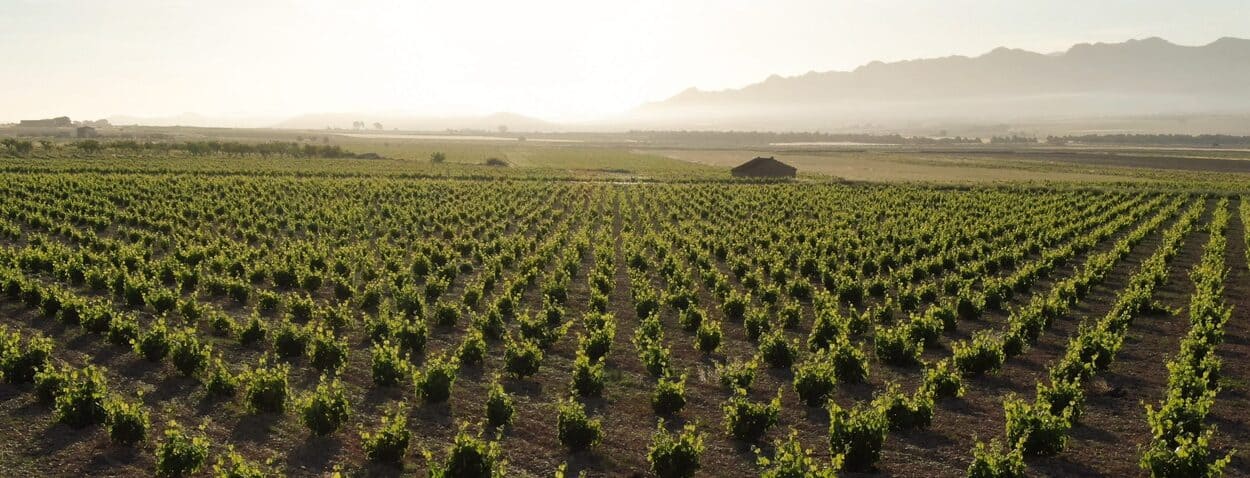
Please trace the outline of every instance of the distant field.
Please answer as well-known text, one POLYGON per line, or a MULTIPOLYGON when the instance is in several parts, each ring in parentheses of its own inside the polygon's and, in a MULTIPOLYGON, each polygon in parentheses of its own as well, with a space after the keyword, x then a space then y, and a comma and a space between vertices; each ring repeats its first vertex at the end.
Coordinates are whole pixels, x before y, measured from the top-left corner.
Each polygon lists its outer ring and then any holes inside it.
POLYGON ((1104 182, 1129 180, 1140 181, 1145 179, 1089 172, 1069 171, 1040 171, 990 166, 980 162, 946 157, 870 152, 790 153, 761 153, 748 151, 699 150, 661 150, 654 153, 680 160, 720 167, 731 168, 759 154, 770 155, 799 169, 800 174, 832 175, 847 180, 864 181, 911 182, 931 181, 952 183, 1014 181, 1104 182))

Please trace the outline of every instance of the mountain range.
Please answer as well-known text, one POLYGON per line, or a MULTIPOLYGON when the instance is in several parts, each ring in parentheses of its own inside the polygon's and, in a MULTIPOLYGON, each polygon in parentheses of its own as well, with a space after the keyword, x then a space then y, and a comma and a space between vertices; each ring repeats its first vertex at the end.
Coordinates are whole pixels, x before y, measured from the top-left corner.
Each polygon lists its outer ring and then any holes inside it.
POLYGON ((953 56, 886 63, 873 62, 849 71, 814 72, 794 77, 774 76, 739 89, 707 92, 691 88, 663 101, 644 105, 629 114, 626 121, 644 125, 698 129, 834 129, 849 123, 887 123, 939 121, 1029 121, 1157 115, 1244 115, 1250 113, 1250 40, 1226 37, 1202 46, 1181 46, 1156 37, 1119 43, 1078 44, 1063 52, 1047 54, 1000 47, 977 57, 953 56))
POLYGON ((1048 54, 1001 47, 975 57, 958 56, 890 62, 870 62, 851 71, 812 72, 792 77, 773 76, 738 89, 705 92, 692 87, 665 100, 644 104, 622 114, 579 123, 555 123, 513 113, 472 116, 423 115, 419 113, 317 113, 288 118, 234 117, 212 118, 189 114, 166 118, 112 117, 113 124, 271 127, 297 129, 350 128, 354 122, 381 123, 384 129, 431 131, 458 130, 495 131, 500 125, 517 132, 568 131, 616 131, 628 129, 739 130, 858 132, 899 132, 925 135, 950 128, 952 134, 975 134, 1011 130, 1058 134, 1103 132, 1202 133, 1250 134, 1250 40, 1226 37, 1202 46, 1182 46, 1154 37, 1117 43, 1076 44, 1065 51, 1048 54))

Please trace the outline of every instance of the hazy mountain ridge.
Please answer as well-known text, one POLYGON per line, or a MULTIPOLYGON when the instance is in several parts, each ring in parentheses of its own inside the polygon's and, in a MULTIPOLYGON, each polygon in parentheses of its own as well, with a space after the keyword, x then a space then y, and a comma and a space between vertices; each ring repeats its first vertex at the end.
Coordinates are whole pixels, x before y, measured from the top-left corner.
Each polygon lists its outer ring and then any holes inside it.
POLYGON ((832 121, 903 119, 907 120, 973 118, 983 120, 1002 119, 1091 117, 1164 114, 1250 113, 1250 39, 1224 38, 1203 46, 1179 46, 1157 37, 1120 43, 1079 44, 1055 55, 1000 47, 977 57, 953 56, 886 63, 876 61, 847 72, 815 72, 793 77, 775 76, 740 89, 716 91, 687 90, 668 99, 639 107, 631 116, 640 122, 708 122, 725 126, 759 123, 778 124, 774 127, 795 127, 796 122, 811 127, 828 126, 832 121))

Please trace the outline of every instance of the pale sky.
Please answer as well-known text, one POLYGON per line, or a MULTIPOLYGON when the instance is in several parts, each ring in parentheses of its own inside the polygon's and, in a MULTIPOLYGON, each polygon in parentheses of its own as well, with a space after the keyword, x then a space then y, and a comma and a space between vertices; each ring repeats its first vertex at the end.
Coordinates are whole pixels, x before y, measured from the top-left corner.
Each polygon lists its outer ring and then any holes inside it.
POLYGON ((1156 36, 1181 44, 1200 45, 1224 36, 1250 38, 1250 1, 1068 0, 931 0, 921 1, 749 0, 515 1, 79 0, 0 0, 0 122, 65 114, 80 120, 118 115, 159 116, 190 112, 213 115, 280 117, 319 112, 474 114, 508 111, 554 120, 588 119, 629 109, 643 102, 663 99, 691 86, 707 90, 741 87, 775 74, 786 76, 813 71, 846 70, 876 59, 888 61, 955 54, 978 55, 1001 45, 1050 53, 1080 42, 1112 42, 1156 36))

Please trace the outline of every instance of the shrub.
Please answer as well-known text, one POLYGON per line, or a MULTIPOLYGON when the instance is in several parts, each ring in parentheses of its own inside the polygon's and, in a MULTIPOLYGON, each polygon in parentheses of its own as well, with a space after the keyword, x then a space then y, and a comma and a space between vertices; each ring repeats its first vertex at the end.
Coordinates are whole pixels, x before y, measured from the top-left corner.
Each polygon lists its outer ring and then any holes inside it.
POLYGON ((265 323, 261 321, 258 315, 254 313, 249 318, 246 325, 238 333, 238 339, 241 345, 247 346, 264 340, 268 329, 265 323))
POLYGON ((105 407, 105 400, 108 392, 106 380, 101 372, 93 366, 88 366, 82 369, 71 371, 63 383, 61 389, 55 397, 54 411, 57 421, 64 423, 74 428, 80 428, 90 425, 104 423, 107 419, 107 411, 105 407))
POLYGON ((423 320, 416 319, 410 319, 405 321, 394 330, 393 335, 393 339, 400 348, 401 352, 406 354, 411 358, 418 358, 424 355, 428 337, 428 328, 423 320))
POLYGON ((647 457, 652 473, 661 478, 690 478, 700 469, 700 456, 704 450, 703 435, 697 432, 694 425, 686 424, 680 433, 671 433, 666 430, 663 420, 659 420, 655 434, 653 434, 647 457))
POLYGON ((670 353, 668 348, 663 345, 661 341, 657 339, 636 342, 638 349, 639 358, 650 375, 657 377, 663 376, 669 372, 670 362, 670 353))
POLYGON ((1019 443, 1026 455, 1053 455, 1059 453, 1066 446, 1067 432, 1070 426, 1066 417, 1051 414, 1048 406, 1039 406, 1014 398, 1010 398, 1003 402, 1006 418, 1006 438, 1009 443, 1019 443))
POLYGON ((361 441, 367 458, 371 461, 390 464, 400 464, 409 447, 410 435, 406 425, 406 409, 402 404, 392 409, 382 417, 380 427, 374 432, 360 431, 361 441))
POLYGON ((288 364, 269 366, 266 359, 262 358, 261 362, 254 368, 246 370, 241 374, 240 381, 244 387, 244 397, 249 411, 253 413, 281 413, 285 411, 289 388, 288 380, 290 368, 288 364))
POLYGON ((167 355, 170 349, 169 333, 166 325, 163 319, 157 321, 148 328, 146 332, 142 334, 138 340, 134 342, 134 348, 135 352, 150 362, 159 362, 167 355))
POLYGON ((706 319, 705 313, 697 306, 692 306, 681 310, 678 314, 678 322, 680 327, 687 332, 693 332, 699 329, 699 328, 706 319))
POLYGON ((724 425, 728 434, 734 438, 746 442, 756 442, 776 423, 781 407, 781 389, 770 402, 754 402, 749 399, 745 390, 739 389, 725 402, 722 408, 724 415, 724 425))
POLYGON ((842 409, 833 401, 828 401, 830 425, 829 432, 831 453, 843 455, 843 468, 850 471, 870 471, 878 461, 890 425, 883 411, 875 407, 861 405, 849 410, 842 409))
POLYGON ((600 326, 594 328, 590 328, 587 332, 579 341, 579 346, 584 353, 592 360, 597 360, 607 356, 611 349, 612 341, 614 340, 616 329, 615 321, 608 315, 609 319, 600 326))
POLYGON ((653 411, 659 415, 672 415, 678 413, 683 408, 686 403, 686 393, 685 389, 686 375, 682 374, 679 378, 665 377, 659 379, 651 397, 651 403, 653 411))
POLYGON ((988 331, 983 330, 974 333, 970 341, 964 341, 956 342, 953 346, 953 359, 956 367, 964 376, 978 376, 986 373, 998 371, 1002 366, 1006 358, 1001 341, 988 331))
POLYGON ((1037 384, 1037 402, 1040 406, 1044 404, 1051 415, 1068 417, 1070 423, 1076 424, 1081 417, 1084 401, 1084 395, 1081 383, 1077 380, 1064 380, 1053 382, 1049 385, 1037 384))
POLYGON ((771 325, 769 321, 769 317, 765 310, 757 308, 749 310, 744 319, 743 325, 748 339, 752 342, 759 342, 762 336, 771 330, 771 325))
POLYGON ((869 364, 865 353, 861 350, 846 337, 842 337, 834 342, 829 352, 829 357, 832 361, 833 370, 838 380, 843 383, 862 383, 867 381, 869 373, 869 364))
POLYGON ((137 319, 133 316, 129 314, 120 314, 111 318, 108 324, 107 340, 111 344, 122 347, 132 347, 139 337, 139 327, 137 319))
POLYGON ((947 360, 942 360, 927 368, 924 376, 923 387, 933 392, 935 398, 948 398, 959 397, 963 395, 964 390, 962 378, 953 368, 947 360))
POLYGON ((571 382, 572 391, 581 397, 599 397, 604 387, 604 364, 602 360, 596 360, 593 364, 586 354, 580 351, 574 361, 571 382))
POLYGON ((797 394, 802 401, 809 406, 818 406, 823 404, 835 389, 836 378, 832 359, 826 354, 812 354, 808 359, 797 366, 794 371, 793 385, 797 394))
POLYGON ((901 366, 913 365, 919 362, 924 342, 918 342, 912 339, 904 325, 890 327, 876 327, 874 337, 875 352, 878 358, 889 364, 901 366))
POLYGON ((203 465, 207 457, 209 445, 207 440, 200 434, 193 436, 187 433, 177 422, 171 421, 164 432, 164 439, 158 446, 156 450, 156 471, 158 476, 179 477, 190 475, 198 471, 203 465))
POLYGON ((313 392, 301 400, 299 405, 301 422, 316 436, 325 436, 338 430, 347 419, 350 413, 350 405, 346 397, 343 386, 340 380, 336 378, 328 380, 322 375, 319 383, 313 392))
POLYGON ((721 325, 719 321, 709 320, 704 320, 699 326, 696 331, 695 348, 705 354, 710 354, 715 352, 720 346, 723 337, 721 325))
POLYGON ((399 348, 395 346, 387 339, 379 343, 375 343, 372 348, 371 370, 373 382, 379 386, 388 387, 397 385, 401 377, 407 370, 406 360, 400 355, 399 348))
POLYGON ((233 445, 228 445, 226 454, 219 457, 213 467, 213 476, 216 478, 265 478, 278 475, 250 462, 240 454, 234 451, 233 445))
POLYGON ((796 358, 798 353, 798 348, 797 341, 787 340, 782 330, 776 330, 762 338, 759 347, 760 354, 763 360, 773 368, 788 368, 792 365, 796 358))
POLYGON ((943 328, 943 324, 936 316, 927 313, 919 315, 913 315, 909 321, 905 324, 910 338, 913 342, 918 342, 923 344, 934 345, 938 344, 943 328))
POLYGON ((999 440, 993 440, 988 447, 982 442, 977 443, 973 451, 973 462, 967 470, 966 477, 971 478, 1024 478, 1026 467, 1023 456, 1022 449, 1018 447, 1012 447, 1006 451, 999 440))
POLYGON ((336 337, 332 330, 318 325, 308 334, 308 353, 311 365, 321 371, 328 371, 332 372, 340 368, 346 361, 348 349, 345 341, 336 337))
POLYGON ((453 327, 459 321, 461 314, 460 308, 454 303, 450 301, 438 301, 435 306, 435 309, 433 314, 436 326, 453 327))
POLYGON ((149 415, 141 402, 129 403, 115 398, 108 401, 106 405, 107 415, 107 426, 110 439, 115 443, 123 445, 132 445, 145 440, 150 423, 149 415))
POLYGON ((278 357, 285 358, 297 357, 306 353, 308 341, 308 332, 303 328, 293 323, 285 317, 275 332, 274 337, 274 351, 278 357))
POLYGON ((0 344, 0 375, 6 383, 28 383, 33 381, 38 370, 45 367, 48 362, 52 349, 52 343, 50 339, 43 337, 31 337, 24 346, 20 345, 18 336, 16 332, 1 340, 13 340, 9 345, 0 344))
POLYGON ((571 399, 560 401, 558 406, 557 429, 559 441, 572 452, 586 450, 599 443, 602 438, 602 428, 600 420, 588 418, 583 404, 571 399))
POLYGON ((808 350, 815 351, 827 348, 839 337, 847 335, 849 327, 848 320, 838 312, 835 304, 817 309, 811 330, 807 340, 808 350))
POLYGON ((487 351, 487 346, 483 334, 478 329, 469 329, 466 333, 456 352, 457 359, 462 366, 470 366, 479 364, 483 362, 487 351))
POLYGON ((717 365, 716 369, 719 376, 721 385, 731 392, 738 389, 749 390, 755 376, 758 365, 758 360, 753 358, 751 361, 743 361, 729 362, 723 365, 717 365))
POLYGON ((1151 444, 1144 452, 1139 462, 1141 468, 1150 472, 1151 476, 1163 478, 1214 477, 1222 476, 1224 470, 1231 461, 1231 453, 1217 459, 1215 452, 1210 445, 1211 429, 1195 436, 1185 435, 1177 436, 1175 445, 1170 444, 1165 440, 1152 440, 1151 444))
POLYGON ((204 385, 209 396, 230 397, 234 396, 237 391, 239 384, 239 380, 230 370, 221 358, 215 358, 204 385))
POLYGON ((37 400, 42 403, 53 403, 60 394, 72 375, 73 370, 63 365, 58 367, 50 364, 38 370, 34 377, 34 387, 37 400))
POLYGON ((760 478, 836 478, 835 470, 841 466, 840 456, 835 456, 830 466, 822 466, 813 458, 810 450, 804 449, 797 438, 797 434, 793 430, 785 441, 778 440, 774 442, 774 454, 771 459, 766 457, 756 447, 757 464, 761 469, 760 478))
POLYGON ((440 462, 435 460, 432 453, 425 452, 430 478, 461 478, 465 477, 482 478, 506 477, 504 463, 501 457, 501 449, 497 442, 484 440, 479 436, 470 436, 462 424, 447 452, 447 457, 440 462))
POLYGON ((497 375, 491 384, 486 401, 486 422, 488 427, 493 428, 506 427, 512 423, 515 410, 515 406, 512 397, 506 393, 497 375))
POLYGON ((508 339, 505 344, 505 369, 512 376, 518 378, 525 378, 537 373, 544 357, 541 349, 534 343, 524 340, 514 340, 508 339))
POLYGON ((416 388, 416 394, 428 403, 442 403, 450 398, 452 387, 456 379, 458 370, 458 363, 452 358, 437 357, 427 362, 424 369, 414 372, 413 380, 416 388))
POLYGON ((899 391, 897 384, 890 384, 885 392, 874 398, 872 405, 882 411, 889 423, 890 430, 909 430, 917 428, 927 428, 930 424, 932 419, 934 404, 932 392, 922 389, 910 396, 906 395, 899 391))
POLYGON ((187 377, 192 377, 200 373, 206 368, 211 352, 211 345, 205 345, 200 342, 198 337, 193 329, 185 329, 170 335, 171 357, 174 366, 181 374, 187 377))
POLYGON ((727 319, 738 321, 744 319, 747 307, 750 303, 750 294, 741 294, 733 290, 727 295, 722 303, 722 311, 727 319))

